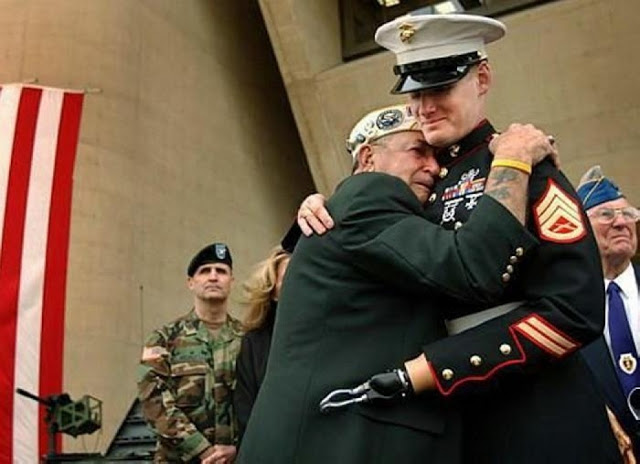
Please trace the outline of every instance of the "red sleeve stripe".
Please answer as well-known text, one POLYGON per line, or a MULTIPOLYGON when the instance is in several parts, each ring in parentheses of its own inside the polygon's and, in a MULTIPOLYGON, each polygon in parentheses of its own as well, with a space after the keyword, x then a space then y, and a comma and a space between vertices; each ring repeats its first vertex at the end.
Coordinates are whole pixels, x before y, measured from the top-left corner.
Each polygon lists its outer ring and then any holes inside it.
POLYGON ((550 327, 540 320, 534 317, 530 317, 528 321, 530 325, 537 329, 555 342, 566 349, 573 350, 577 348, 578 344, 569 339, 568 337, 556 330, 550 327))
POLYGON ((517 325, 516 327, 522 334, 544 350, 558 357, 560 357, 566 354, 568 350, 567 350, 556 344, 538 332, 533 328, 524 322, 517 325))
POLYGON ((516 324, 515 328, 523 335, 542 349, 547 352, 557 357, 561 357, 576 349, 579 345, 539 316, 535 315, 531 315, 520 322, 516 324))

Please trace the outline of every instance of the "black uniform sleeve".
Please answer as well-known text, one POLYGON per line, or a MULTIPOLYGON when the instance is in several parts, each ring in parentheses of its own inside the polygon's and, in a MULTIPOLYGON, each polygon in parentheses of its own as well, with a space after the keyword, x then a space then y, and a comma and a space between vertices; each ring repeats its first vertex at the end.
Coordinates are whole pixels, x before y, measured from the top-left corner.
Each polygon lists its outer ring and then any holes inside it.
POLYGON ((439 292, 461 300, 476 302, 492 302, 502 295, 505 285, 500 276, 510 256, 516 253, 524 255, 527 250, 537 245, 537 241, 505 208, 488 196, 481 200, 467 225, 458 231, 448 231, 427 221, 422 215, 422 206, 407 185, 398 178, 383 173, 358 174, 345 182, 328 203, 328 209, 336 221, 336 227, 327 236, 339 241, 347 252, 352 255, 356 266, 395 287, 433 296, 434 292, 439 292))
POLYGON ((546 364, 565 357, 596 338, 602 332, 604 321, 604 296, 602 271, 596 244, 588 221, 572 187, 566 178, 548 163, 544 163, 534 170, 530 183, 530 206, 528 228, 540 238, 540 246, 518 261, 520 265, 509 274, 510 285, 508 296, 511 301, 520 301, 513 310, 458 334, 425 346, 424 353, 429 361, 440 392, 445 395, 472 391, 483 383, 485 388, 500 380, 502 375, 517 376, 537 370, 546 364))
POLYGON ((238 443, 240 443, 248 422, 260 386, 256 374, 256 367, 254 361, 252 338, 250 333, 243 337, 239 354, 236 364, 236 387, 233 396, 233 401, 238 424, 238 443))

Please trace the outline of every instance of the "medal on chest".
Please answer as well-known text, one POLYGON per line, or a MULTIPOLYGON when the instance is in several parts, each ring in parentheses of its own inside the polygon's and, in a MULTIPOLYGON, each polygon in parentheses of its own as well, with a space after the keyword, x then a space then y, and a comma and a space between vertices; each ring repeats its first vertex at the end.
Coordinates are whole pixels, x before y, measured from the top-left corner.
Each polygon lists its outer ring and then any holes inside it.
POLYGON ((443 210, 441 220, 442 224, 458 220, 458 217, 461 207, 465 213, 461 219, 466 220, 468 214, 477 204, 479 199, 483 193, 486 181, 486 176, 482 176, 480 168, 470 168, 462 173, 459 179, 455 184, 445 187, 442 194, 442 198, 443 210))

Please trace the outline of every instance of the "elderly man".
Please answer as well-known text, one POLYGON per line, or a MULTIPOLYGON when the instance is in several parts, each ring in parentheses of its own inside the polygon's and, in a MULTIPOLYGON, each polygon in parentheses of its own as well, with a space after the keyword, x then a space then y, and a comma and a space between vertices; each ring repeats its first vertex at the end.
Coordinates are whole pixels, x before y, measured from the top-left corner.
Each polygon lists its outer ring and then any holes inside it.
POLYGON ((233 280, 231 253, 224 243, 214 243, 201 249, 191 260, 187 269, 187 287, 193 295, 193 309, 185 315, 155 331, 148 337, 142 353, 140 369, 139 394, 145 418, 157 435, 157 445, 154 461, 159 463, 178 462, 213 464, 232 464, 236 454, 235 441, 236 437, 235 422, 232 406, 232 391, 235 381, 235 366, 241 343, 241 323, 228 314, 228 300, 233 280))
POLYGON ((605 177, 600 166, 593 166, 582 178, 577 190, 592 225, 600 252, 607 298, 605 312, 604 340, 598 340, 584 349, 583 354, 605 394, 609 407, 619 422, 613 421, 620 448, 628 462, 635 462, 631 456, 640 456, 640 371, 638 367, 640 347, 640 299, 639 294, 640 268, 630 262, 637 250, 637 239, 636 224, 640 218, 640 213, 625 197, 615 183, 605 177))
MULTIPOLYGON (((425 343, 422 355, 405 364, 414 390, 467 399, 464 406, 464 460, 473 463, 592 463, 615 462, 620 458, 601 397, 581 357, 574 355, 577 349, 597 338, 603 327, 603 293, 597 247, 573 187, 551 162, 538 164, 530 177, 527 228, 540 239, 540 246, 524 260, 516 254, 503 270, 503 279, 510 284, 500 307, 488 310, 480 304, 463 306, 443 299, 436 308, 451 315, 453 306, 462 317, 449 324, 451 337, 425 343), (484 308, 484 313, 469 315, 484 308)), ((486 117, 486 101, 493 79, 484 45, 503 37, 507 28, 497 20, 473 15, 419 15, 402 17, 381 26, 376 33, 376 42, 395 53, 398 63, 393 69, 398 78, 392 93, 409 95, 409 104, 428 143, 438 148, 440 178, 429 198, 425 217, 444 228, 465 230, 469 218, 486 190, 489 170, 494 162, 488 144, 496 132, 486 117)), ((312 214, 328 228, 331 224, 312 197, 304 202, 298 216, 303 220, 312 214)), ((301 228, 308 233, 309 222, 302 221, 301 228)))
MULTIPOLYGON (((514 126, 492 142, 495 158, 493 170, 488 175, 485 195, 466 227, 458 232, 445 230, 423 219, 423 205, 428 199, 439 171, 430 146, 425 141, 415 118, 407 113, 406 105, 377 110, 364 118, 352 132, 349 145, 357 161, 356 175, 344 180, 327 204, 337 223, 331 234, 300 239, 290 262, 282 289, 267 372, 248 425, 239 456, 240 463, 350 463, 428 462, 453 464, 459 461, 460 430, 458 416, 435 395, 423 395, 381 407, 364 402, 347 411, 320 412, 319 403, 332 385, 347 385, 420 352, 421 343, 445 336, 444 322, 435 302, 442 298, 468 303, 494 302, 505 286, 501 275, 511 256, 526 255, 526 250, 537 243, 523 228, 527 180, 532 164, 553 150, 544 134, 530 126, 514 126)), ((385 379, 366 394, 384 395, 385 379)), ((396 373, 407 384, 406 374, 400 369, 396 373)))

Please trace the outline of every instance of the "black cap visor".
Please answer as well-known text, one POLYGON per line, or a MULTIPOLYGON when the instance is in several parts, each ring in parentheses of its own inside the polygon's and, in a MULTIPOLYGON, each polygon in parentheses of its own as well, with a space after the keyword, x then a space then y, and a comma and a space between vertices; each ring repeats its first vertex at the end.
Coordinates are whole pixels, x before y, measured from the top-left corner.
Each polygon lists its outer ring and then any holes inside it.
POLYGON ((478 52, 464 55, 420 62, 403 65, 394 66, 394 73, 400 77, 390 92, 393 94, 401 94, 415 92, 423 90, 435 90, 449 86, 461 80, 468 72, 472 66, 482 60, 478 52))

